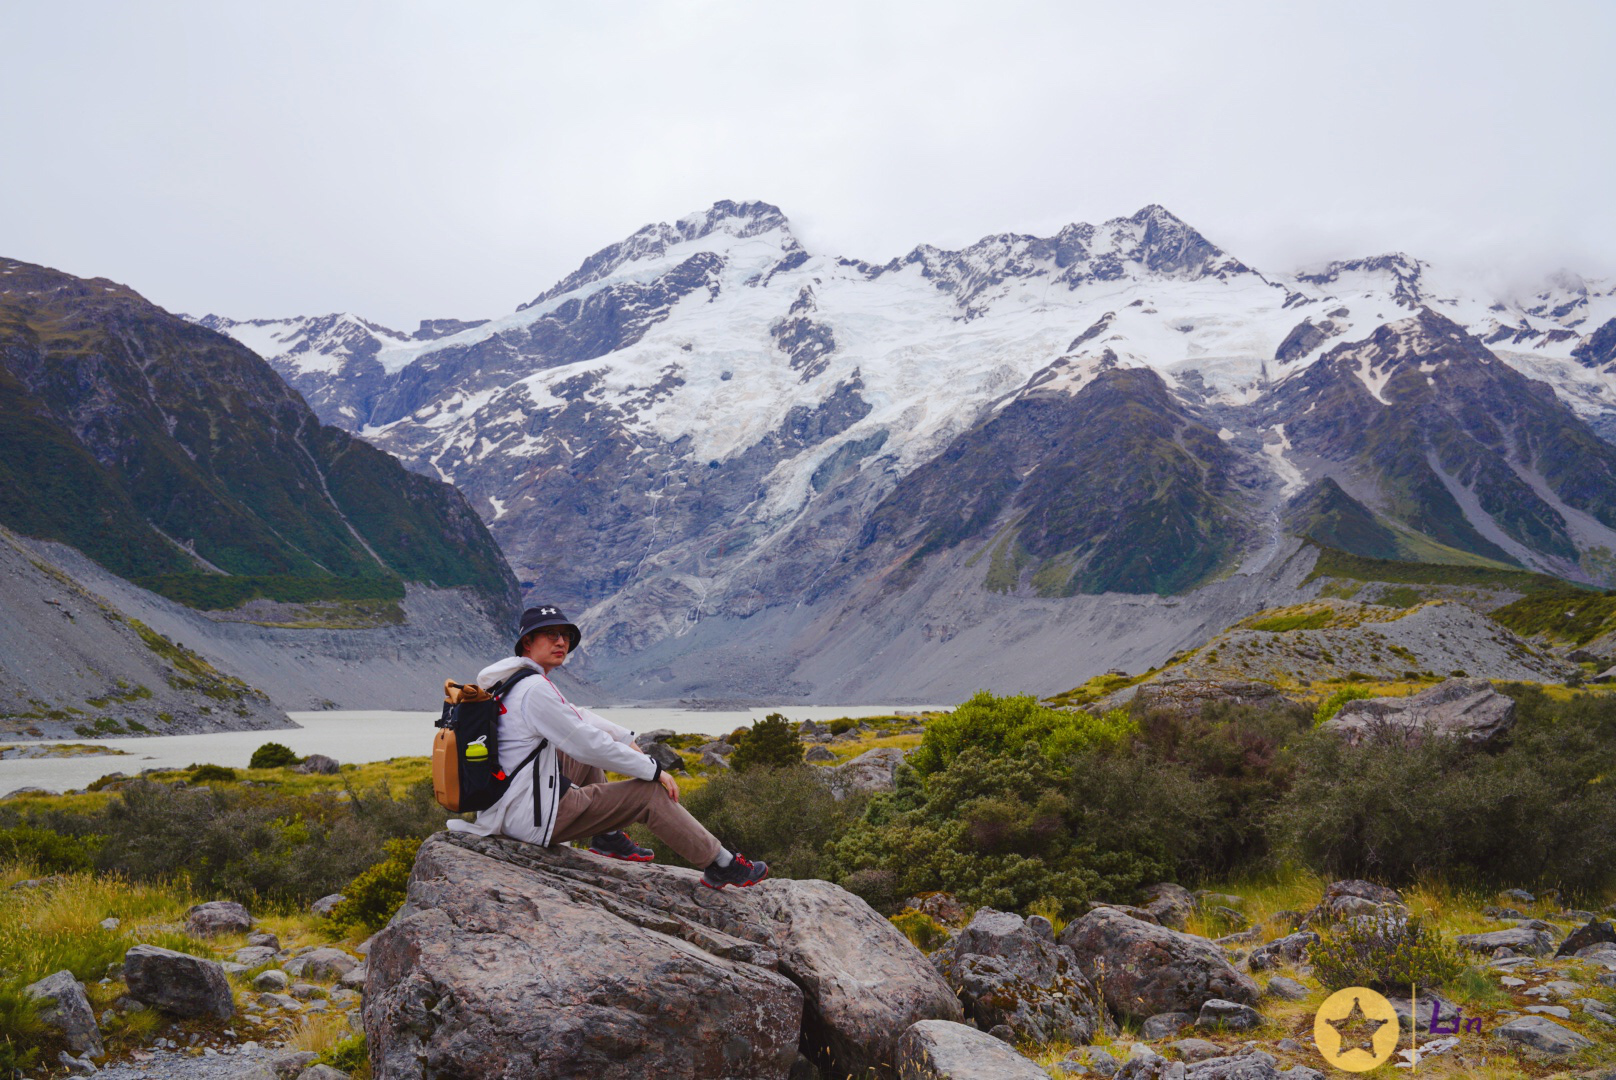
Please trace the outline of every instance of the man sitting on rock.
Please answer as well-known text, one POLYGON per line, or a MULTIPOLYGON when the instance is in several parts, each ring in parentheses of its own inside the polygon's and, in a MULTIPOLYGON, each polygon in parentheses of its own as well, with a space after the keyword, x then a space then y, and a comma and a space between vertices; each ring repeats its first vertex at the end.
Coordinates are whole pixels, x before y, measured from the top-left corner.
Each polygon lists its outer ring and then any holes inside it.
POLYGON ((578 645, 582 634, 555 606, 543 605, 523 612, 513 656, 492 663, 478 674, 477 684, 487 689, 525 670, 538 673, 523 678, 504 696, 498 743, 500 765, 513 779, 504 797, 472 822, 450 819, 449 830, 486 836, 500 834, 543 846, 591 836, 590 851, 615 858, 648 862, 653 852, 635 844, 620 830, 629 823, 642 823, 692 865, 705 867, 702 883, 717 890, 729 885, 749 886, 767 877, 767 864, 730 852, 679 803, 679 787, 657 762, 633 745, 633 732, 567 701, 549 677, 578 645), (604 769, 640 778, 606 783, 604 769), (530 766, 521 766, 537 750, 530 766))

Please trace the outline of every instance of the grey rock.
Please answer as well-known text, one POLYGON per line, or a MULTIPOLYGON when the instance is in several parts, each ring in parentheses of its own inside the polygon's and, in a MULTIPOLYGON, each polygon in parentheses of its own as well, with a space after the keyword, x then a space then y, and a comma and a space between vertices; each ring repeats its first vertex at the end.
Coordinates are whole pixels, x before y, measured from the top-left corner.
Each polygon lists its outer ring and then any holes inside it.
POLYGON ((1187 1063, 1196 1063, 1223 1055, 1223 1050, 1215 1044, 1204 1039, 1186 1038, 1171 1042, 1170 1048, 1178 1053, 1180 1059, 1187 1063))
POLYGON ((58 1062, 72 1072, 83 1075, 92 1075, 98 1071, 96 1066, 88 1057, 76 1058, 66 1051, 59 1051, 58 1056, 58 1062))
POLYGON ((280 949, 280 942, 277 935, 271 932, 257 932, 249 934, 247 941, 248 946, 261 946, 270 948, 277 951, 280 949))
POLYGON ((1224 999, 1244 1004, 1255 1003, 1259 993, 1255 982, 1233 968, 1217 947, 1209 942, 1102 907, 1065 926, 1059 941, 1073 950, 1083 974, 1102 989, 1108 1006, 1118 1015, 1147 1016, 1167 1012, 1197 1012, 1208 999, 1224 999))
POLYGON ((1595 1045, 1591 1040, 1556 1023, 1552 1020, 1541 1016, 1524 1016, 1510 1021, 1495 1030, 1496 1035, 1554 1056, 1568 1055, 1595 1045))
POLYGON ((1280 1076, 1274 1057, 1262 1051, 1244 1051, 1237 1054, 1202 1061, 1188 1067, 1185 1080, 1276 1080, 1280 1076))
POLYGON ((290 987, 289 992, 293 997, 301 1001, 324 998, 327 992, 321 987, 308 983, 296 983, 290 987))
POLYGON ((1217 1030, 1240 1031, 1250 1031, 1262 1025, 1263 1017, 1250 1005, 1214 998, 1203 1003, 1195 1020, 1198 1027, 1217 1030))
POLYGON ((137 1000, 183 1018, 214 1017, 228 1020, 235 1012, 233 996, 223 969, 216 962, 149 945, 137 945, 127 951, 124 962, 129 994, 137 1000))
POLYGON ((319 898, 310 905, 310 912, 319 917, 329 917, 336 907, 346 899, 342 894, 334 893, 319 898))
POLYGON ((329 756, 318 754, 308 755, 301 763, 293 767, 295 772, 308 774, 334 775, 340 771, 340 764, 329 756))
POLYGON ((1326 1074, 1318 1070, 1301 1065, 1297 1065, 1278 1074, 1282 1080, 1327 1080, 1326 1074))
POLYGON ((704 755, 710 753, 723 757, 727 757, 735 752, 735 746, 722 739, 718 739, 702 744, 695 751, 704 755))
POLYGON ((251 984, 253 989, 263 992, 276 993, 286 990, 290 984, 290 978, 287 973, 278 969, 269 969, 262 972, 253 979, 251 984))
POLYGON ((897 1080, 1049 1080, 1044 1070, 1000 1041, 967 1025, 941 1020, 924 1020, 911 1025, 898 1040, 895 1061, 897 1080))
POLYGON ((898 930, 857 898, 824 881, 775 879, 748 889, 716 893, 700 888, 695 870, 596 859, 568 848, 542 849, 509 840, 438 833, 418 852, 405 907, 372 941, 362 1013, 376 1080, 423 1076, 423 1061, 432 1060, 434 1072, 470 1080, 501 1075, 507 1061, 520 1059, 531 1075, 587 1075, 597 1080, 663 1075, 784 1077, 795 1061, 799 1042, 836 1076, 893 1060, 898 1039, 917 1019, 961 1018, 960 1002, 898 930))
POLYGON ((1419 993, 1417 1000, 1417 1016, 1413 1010, 1415 1005, 1406 994, 1393 995, 1388 998, 1403 1030, 1413 1030, 1416 1024, 1422 1032, 1426 1031, 1434 1017, 1439 1024, 1448 1025, 1460 1014, 1460 1007, 1434 991, 1424 990, 1419 993))
POLYGON ((672 737, 676 734, 672 729, 655 729, 635 735, 634 742, 637 748, 644 752, 652 745, 672 737))
POLYGON ((1548 1016, 1560 1019, 1571 1019, 1571 1010, 1563 1006, 1536 1005, 1526 1007, 1525 1012, 1531 1014, 1548 1016))
POLYGON ((713 751, 710 750, 701 752, 700 764, 711 767, 718 767, 726 769, 730 768, 727 758, 718 754, 713 751))
POLYGON ((300 954, 284 964, 283 969, 292 977, 331 980, 339 979, 359 965, 359 961, 344 951, 334 947, 320 947, 300 954))
POLYGON ((1553 947, 1553 940, 1546 931, 1517 927, 1479 934, 1459 935, 1454 941, 1462 948, 1489 954, 1500 947, 1510 949, 1517 953, 1538 956, 1547 955, 1553 947))
POLYGON ((121 925, 121 920, 115 917, 109 917, 102 920, 98 925, 103 929, 110 931, 116 931, 121 925))
POLYGON ((361 963, 342 976, 338 982, 341 987, 353 989, 362 989, 365 985, 368 973, 367 964, 361 963))
POLYGON ((1168 1060, 1152 1052, 1150 1056, 1133 1058, 1123 1064, 1115 1075, 1115 1080, 1186 1080, 1186 1065, 1182 1062, 1168 1060))
POLYGON ((661 742, 655 742, 645 749, 645 753, 661 766, 664 771, 671 772, 686 772, 685 763, 681 755, 671 747, 661 742))
POLYGON ((1399 912, 1404 910, 1400 894, 1396 890, 1359 879, 1348 879, 1331 883, 1317 906, 1302 919, 1303 927, 1318 922, 1328 922, 1363 914, 1378 914, 1384 912, 1399 912))
POLYGON ((1534 895, 1524 890, 1518 889, 1508 889, 1500 893, 1500 898, 1514 902, 1524 904, 1530 904, 1535 903, 1536 899, 1534 895))
POLYGON ((1175 1035, 1184 1028, 1193 1024, 1196 1016, 1187 1012, 1167 1012, 1153 1015, 1142 1022, 1140 1029, 1140 1037, 1151 1042, 1175 1035))
POLYGON ((1153 916, 1156 922, 1171 929, 1182 931, 1186 928, 1188 917, 1195 911, 1195 898, 1188 890, 1174 883, 1163 882, 1148 887, 1141 893, 1144 901, 1141 906, 1153 916))
POLYGON ((1268 995, 1288 1001, 1298 1001, 1303 1000, 1310 995, 1309 989, 1303 984, 1293 979, 1282 976, 1277 976, 1269 980, 1265 990, 1268 995))
POLYGON ((69 1048, 75 1055, 101 1058, 105 1053, 94 1013, 83 987, 70 971, 63 970, 26 986, 24 992, 29 998, 41 1001, 38 1016, 43 1023, 61 1032, 69 1048))
POLYGON ((1098 1000, 1093 987, 1070 952, 1030 927, 1020 916, 983 907, 977 911, 970 924, 932 956, 932 963, 950 990, 956 994, 967 1016, 984 1029, 1007 1024, 1018 1040, 1042 1043, 1062 1039, 1075 1043, 1087 1043, 1099 1030, 1098 1000))
POLYGON ((220 966, 226 975, 234 977, 237 976, 243 976, 249 970, 248 966, 235 961, 220 961, 220 966))
POLYGON ((1450 679, 1417 694, 1399 698, 1371 698, 1347 702, 1335 716, 1321 725, 1321 730, 1334 732, 1353 745, 1367 738, 1419 738, 1428 733, 1435 736, 1461 739, 1473 743, 1485 743, 1510 730, 1515 720, 1515 702, 1494 689, 1486 679, 1450 679))
POLYGON ((1098 1076, 1112 1077, 1122 1065, 1108 1050, 1097 1046, 1084 1046, 1070 1051, 1063 1060, 1078 1066, 1098 1076))
POLYGON ((903 751, 888 747, 871 749, 841 765, 823 768, 822 775, 829 784, 834 797, 840 801, 851 794, 891 792, 894 788, 897 769, 904 757, 903 751))
POLYGON ((348 1074, 331 1066, 323 1064, 314 1064, 298 1075, 297 1080, 348 1080, 348 1074))
POLYGON ((1301 931, 1274 940, 1253 949, 1246 963, 1251 971, 1262 971, 1276 967, 1283 963, 1299 963, 1304 960, 1308 948, 1319 941, 1319 935, 1311 931, 1301 931))
POLYGON ((230 901, 214 901, 193 906, 186 912, 185 931, 193 936, 206 938, 221 934, 246 933, 252 928, 253 920, 244 905, 230 901))
POLYGON ((233 958, 236 963, 248 968, 259 966, 271 962, 277 958, 278 951, 267 946, 247 946, 233 953, 233 958))
POLYGON ((1043 916, 1034 914, 1026 917, 1026 927, 1037 936, 1052 944, 1056 941, 1053 926, 1049 919, 1043 916))
POLYGON ((807 749, 804 755, 804 762, 811 764, 817 764, 836 761, 837 757, 833 752, 821 745, 813 745, 807 749))
POLYGON ((317 1061, 318 1054, 310 1051, 282 1051, 271 1056, 267 1063, 270 1069, 282 1080, 293 1080, 317 1061))

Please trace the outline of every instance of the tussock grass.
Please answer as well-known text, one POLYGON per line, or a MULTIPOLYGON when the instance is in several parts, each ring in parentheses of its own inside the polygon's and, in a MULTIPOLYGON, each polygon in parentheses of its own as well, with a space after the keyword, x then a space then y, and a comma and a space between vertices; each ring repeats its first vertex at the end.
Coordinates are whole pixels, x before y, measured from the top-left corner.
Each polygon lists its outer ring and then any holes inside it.
POLYGON ((287 1043, 289 1049, 324 1054, 351 1033, 345 1013, 338 1011, 306 1015, 300 1017, 288 1036, 287 1043))

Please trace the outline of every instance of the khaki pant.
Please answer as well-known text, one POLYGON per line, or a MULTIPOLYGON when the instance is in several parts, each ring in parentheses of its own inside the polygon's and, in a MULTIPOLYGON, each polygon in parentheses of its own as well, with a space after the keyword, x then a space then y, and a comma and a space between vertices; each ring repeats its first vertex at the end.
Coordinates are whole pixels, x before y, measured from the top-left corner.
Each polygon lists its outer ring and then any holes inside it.
POLYGON ((551 842, 559 844, 623 828, 630 823, 648 824, 651 832, 696 868, 704 868, 716 860, 720 842, 677 802, 670 798, 661 783, 634 779, 607 783, 602 769, 584 764, 557 750, 560 768, 573 786, 568 789, 558 807, 551 842))

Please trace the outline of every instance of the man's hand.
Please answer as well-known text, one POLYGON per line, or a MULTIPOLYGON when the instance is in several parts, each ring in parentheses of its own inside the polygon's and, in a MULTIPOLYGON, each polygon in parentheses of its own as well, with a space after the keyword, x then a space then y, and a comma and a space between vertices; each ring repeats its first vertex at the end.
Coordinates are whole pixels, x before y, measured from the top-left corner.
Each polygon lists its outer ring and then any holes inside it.
POLYGON ((659 777, 659 781, 666 791, 669 798, 676 802, 679 802, 679 789, 677 784, 671 775, 666 772, 662 772, 659 777))

